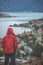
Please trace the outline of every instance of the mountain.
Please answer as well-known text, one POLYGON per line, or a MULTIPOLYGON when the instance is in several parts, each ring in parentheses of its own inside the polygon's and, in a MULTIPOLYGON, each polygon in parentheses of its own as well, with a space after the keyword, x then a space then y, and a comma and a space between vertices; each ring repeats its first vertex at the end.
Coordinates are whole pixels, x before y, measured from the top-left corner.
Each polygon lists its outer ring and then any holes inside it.
POLYGON ((7 14, 0 13, 0 18, 6 17, 5 18, 13 17, 15 16, 11 16, 7 14))

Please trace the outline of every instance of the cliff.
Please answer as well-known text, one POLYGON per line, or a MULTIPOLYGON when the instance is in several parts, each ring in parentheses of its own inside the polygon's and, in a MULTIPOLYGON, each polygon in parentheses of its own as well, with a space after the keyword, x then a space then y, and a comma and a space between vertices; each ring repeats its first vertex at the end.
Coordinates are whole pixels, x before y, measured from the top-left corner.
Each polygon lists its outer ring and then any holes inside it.
POLYGON ((36 25, 40 27, 42 24, 43 26, 43 18, 39 19, 34 19, 27 22, 29 23, 24 23, 17 25, 19 24, 8 25, 11 27, 32 27, 36 25))
POLYGON ((8 18, 13 17, 15 16, 11 16, 7 14, 1 13, 0 14, 0 18, 8 18))

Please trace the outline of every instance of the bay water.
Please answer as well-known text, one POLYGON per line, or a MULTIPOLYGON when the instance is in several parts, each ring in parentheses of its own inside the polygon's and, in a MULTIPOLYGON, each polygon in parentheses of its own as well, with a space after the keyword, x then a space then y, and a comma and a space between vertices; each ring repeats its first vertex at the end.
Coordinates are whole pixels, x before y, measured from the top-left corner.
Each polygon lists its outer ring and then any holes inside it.
MULTIPOLYGON (((3 13, 10 15, 15 17, 9 18, 0 18, 0 38, 4 37, 6 33, 7 29, 9 26, 10 25, 17 24, 28 23, 30 20, 43 18, 43 13, 35 13, 23 12, 0 12, 3 13)), ((24 32, 25 31, 30 31, 28 32, 32 31, 32 29, 23 27, 12 27, 15 33, 16 34, 20 34, 24 32)))

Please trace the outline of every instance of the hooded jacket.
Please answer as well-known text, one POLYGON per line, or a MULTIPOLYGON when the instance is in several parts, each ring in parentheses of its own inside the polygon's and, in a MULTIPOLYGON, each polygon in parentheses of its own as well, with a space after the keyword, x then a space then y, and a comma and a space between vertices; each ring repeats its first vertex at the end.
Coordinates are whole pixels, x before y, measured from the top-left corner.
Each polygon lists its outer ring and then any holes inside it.
POLYGON ((2 47, 5 53, 8 54, 14 53, 17 49, 18 47, 18 42, 15 34, 14 33, 12 28, 8 28, 6 35, 2 40, 2 47))

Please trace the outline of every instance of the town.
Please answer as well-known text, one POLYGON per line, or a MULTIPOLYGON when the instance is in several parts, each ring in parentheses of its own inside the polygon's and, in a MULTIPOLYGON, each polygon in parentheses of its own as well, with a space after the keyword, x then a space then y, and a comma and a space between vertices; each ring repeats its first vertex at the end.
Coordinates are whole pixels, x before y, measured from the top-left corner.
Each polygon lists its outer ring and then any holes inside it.
MULTIPOLYGON (((36 20, 35 19, 28 22, 28 23, 25 23, 25 24, 19 24, 19 25, 15 24, 14 25, 10 25, 10 27, 27 27, 27 28, 31 28, 32 30, 30 33, 29 31, 26 32, 25 30, 23 33, 16 35, 18 39, 19 46, 18 46, 18 51, 16 52, 16 58, 17 58, 16 61, 18 61, 17 59, 23 59, 19 61, 21 63, 22 60, 26 60, 29 61, 30 63, 29 65, 31 64, 31 65, 43 65, 43 18, 39 19, 36 20), (29 58, 31 58, 29 59, 29 58), (30 61, 31 61, 31 62, 30 61)), ((2 41, 2 38, 0 38, 0 57, 3 57, 4 55, 2 48, 1 48, 1 41, 2 41)), ((1 62, 0 63, 1 63, 1 62)))

